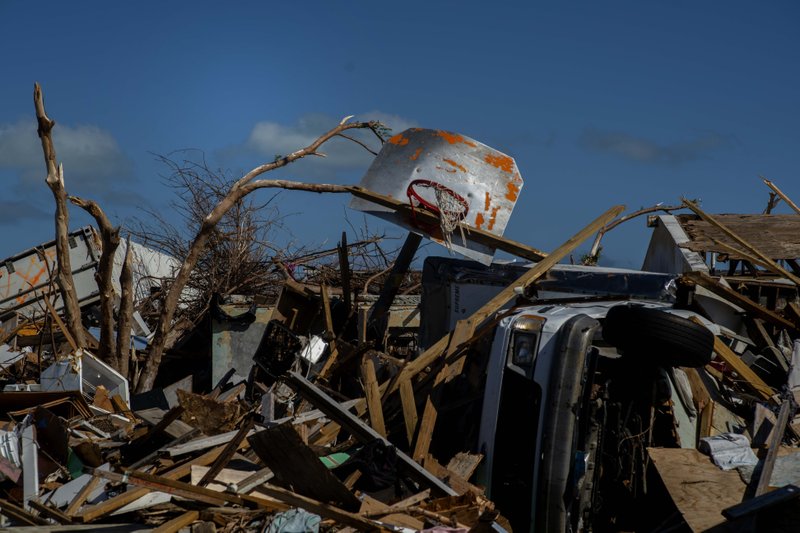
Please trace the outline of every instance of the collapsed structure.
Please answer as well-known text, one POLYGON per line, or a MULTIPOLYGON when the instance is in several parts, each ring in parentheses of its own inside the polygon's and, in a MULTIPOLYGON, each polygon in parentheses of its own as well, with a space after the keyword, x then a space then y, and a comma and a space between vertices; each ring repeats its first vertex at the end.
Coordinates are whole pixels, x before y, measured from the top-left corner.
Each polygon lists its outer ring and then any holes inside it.
MULTIPOLYGON (((709 215, 687 199, 688 214, 652 217, 653 234, 641 271, 561 264, 583 241, 605 229, 623 210, 611 208, 549 254, 502 236, 523 184, 513 159, 472 139, 451 132, 414 129, 389 138, 359 187, 349 187, 355 208, 376 214, 411 230, 390 271, 371 273, 357 290, 344 239, 339 248, 336 281, 287 276, 274 300, 253 294, 218 299, 199 324, 162 359, 156 389, 135 395, 126 377, 93 355, 92 341, 79 346, 63 324, 47 278, 55 258, 45 245, 5 262, 7 280, 40 261, 38 283, 3 294, 2 406, 0 513, 14 525, 91 524, 99 529, 151 526, 163 531, 436 530, 486 531, 777 530, 796 521, 800 424, 795 418, 800 380, 799 215, 709 215), (409 269, 423 235, 476 261, 429 257, 409 284, 409 269), (497 248, 525 261, 491 262, 497 248)), ((90 229, 75 233, 74 279, 81 280, 84 325, 91 326, 96 297, 85 255, 98 254, 90 229)), ((139 302, 168 281, 178 262, 139 247, 139 270, 148 284, 139 302), (160 270, 141 258, 159 259, 160 270)), ((129 338, 141 358, 147 358, 150 328, 140 312, 129 338)))

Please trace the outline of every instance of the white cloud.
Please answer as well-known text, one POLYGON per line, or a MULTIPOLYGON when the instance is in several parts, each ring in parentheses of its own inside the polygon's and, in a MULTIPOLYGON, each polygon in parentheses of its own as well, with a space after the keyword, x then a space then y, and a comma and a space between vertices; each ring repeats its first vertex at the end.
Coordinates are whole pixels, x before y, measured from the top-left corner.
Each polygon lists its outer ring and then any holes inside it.
MULTIPOLYGON (((74 127, 57 123, 52 133, 58 161, 63 163, 66 187, 70 193, 86 193, 103 192, 113 188, 122 177, 129 177, 132 168, 131 161, 122 152, 113 136, 108 132, 96 126, 88 125, 79 125, 74 127)), ((11 170, 18 174, 20 187, 43 186, 46 169, 41 144, 36 132, 36 123, 32 120, 21 120, 11 124, 0 124, 0 168, 11 170)))
MULTIPOLYGON (((334 127, 342 119, 322 114, 309 114, 302 117, 292 126, 268 121, 257 122, 252 129, 244 147, 247 151, 255 153, 262 157, 270 159, 277 155, 285 155, 309 145, 322 134, 334 127)), ((314 158, 318 167, 330 169, 366 168, 374 156, 357 144, 341 138, 333 138, 319 150, 327 155, 324 159, 314 158)), ((396 133, 415 126, 413 121, 378 111, 374 111, 355 116, 352 120, 357 121, 378 120, 396 133)), ((351 130, 345 133, 364 142, 375 151, 379 150, 380 144, 377 138, 370 132, 363 130, 351 130)))

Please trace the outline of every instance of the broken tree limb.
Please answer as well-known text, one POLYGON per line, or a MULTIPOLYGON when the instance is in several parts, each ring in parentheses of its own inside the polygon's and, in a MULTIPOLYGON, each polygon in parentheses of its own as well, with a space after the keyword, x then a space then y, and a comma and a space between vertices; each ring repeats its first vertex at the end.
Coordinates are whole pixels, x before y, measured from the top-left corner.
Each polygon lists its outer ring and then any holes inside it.
POLYGON ((88 212, 95 219, 100 231, 102 249, 99 261, 97 279, 100 302, 100 335, 98 353, 99 359, 109 363, 115 370, 120 370, 120 362, 117 358, 117 353, 114 347, 114 290, 112 281, 114 256, 120 242, 120 227, 114 227, 109 220, 105 213, 96 202, 73 196, 68 196, 69 201, 88 212))
POLYGON ((66 322, 70 333, 79 347, 86 347, 86 341, 81 320, 80 308, 72 276, 72 270, 69 251, 69 216, 67 206, 67 195, 64 184, 63 165, 57 165, 56 154, 51 135, 55 122, 47 116, 43 100, 43 94, 39 84, 35 82, 34 91, 34 102, 38 125, 37 132, 41 142, 47 170, 46 182, 52 193, 56 204, 55 221, 57 263, 56 280, 61 294, 66 322))
POLYGON ((800 214, 800 208, 784 193, 771 181, 761 176, 762 181, 776 194, 782 199, 796 212, 794 213, 800 214))
MULTIPOLYGON (((358 440, 365 443, 377 439, 382 441, 387 446, 393 446, 390 442, 347 410, 343 409, 338 403, 307 380, 301 375, 295 372, 289 372, 285 377, 286 383, 296 390, 317 408, 348 431, 358 440)), ((411 458, 400 450, 396 450, 398 459, 404 464, 409 475, 418 482, 430 487, 439 494, 448 495, 456 495, 454 490, 436 478, 411 458)))
MULTIPOLYGON (((523 291, 541 277, 551 268, 602 227, 617 216, 624 210, 624 206, 619 205, 611 208, 597 218, 533 267, 527 272, 485 304, 468 318, 476 327, 491 315, 499 310, 504 306, 516 295, 518 290, 523 291)), ((384 396, 397 390, 402 381, 411 379, 440 357, 449 344, 450 334, 446 334, 416 359, 408 363, 395 378, 391 383, 384 396)))
POLYGON ((278 188, 322 193, 326 192, 347 193, 352 188, 339 185, 319 184, 312 184, 282 180, 254 180, 260 175, 283 167, 297 160, 310 155, 320 155, 319 149, 324 143, 350 129, 369 129, 382 139, 378 131, 381 126, 379 122, 348 122, 346 118, 336 126, 319 137, 309 145, 286 156, 281 157, 272 162, 255 167, 233 184, 223 199, 213 207, 203 220, 200 228, 189 246, 189 250, 166 294, 155 330, 155 334, 150 346, 149 356, 136 385, 136 392, 148 391, 152 388, 166 346, 167 338, 179 302, 180 296, 209 241, 214 229, 227 212, 249 193, 262 188, 278 188))
POLYGON ((760 259, 763 265, 771 271, 790 280, 797 285, 800 285, 800 278, 791 273, 776 263, 773 259, 768 257, 751 244, 701 209, 692 201, 684 198, 683 201, 685 205, 707 223, 713 226, 744 248, 752 255, 760 259))
POLYGON ((596 262, 599 252, 601 241, 605 234, 624 222, 642 215, 661 211, 669 214, 674 211, 684 208, 684 205, 670 206, 664 206, 659 204, 646 208, 642 208, 626 215, 622 216, 606 225, 597 232, 595 239, 587 256, 596 262))
POLYGON ((132 330, 132 326, 134 306, 133 302, 134 298, 131 243, 129 235, 126 241, 126 251, 119 279, 121 290, 117 324, 116 347, 115 357, 119 365, 118 370, 125 378, 130 379, 130 363, 132 355, 130 334, 132 330))

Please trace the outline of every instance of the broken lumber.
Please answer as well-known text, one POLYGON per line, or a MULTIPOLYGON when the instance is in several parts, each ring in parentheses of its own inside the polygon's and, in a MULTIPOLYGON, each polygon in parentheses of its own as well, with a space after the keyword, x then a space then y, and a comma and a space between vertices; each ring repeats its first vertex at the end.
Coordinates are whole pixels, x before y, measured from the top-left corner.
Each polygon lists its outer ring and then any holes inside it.
MULTIPOLYGON (((323 412, 331 419, 351 433, 355 438, 364 443, 379 439, 387 446, 393 446, 389 441, 348 411, 344 409, 334 400, 298 373, 293 371, 286 374, 286 383, 296 390, 317 408, 323 412)), ((431 474, 420 465, 400 450, 396 450, 397 457, 407 468, 408 474, 418 482, 430 487, 438 493, 445 495, 455 495, 455 491, 431 474)))
MULTIPOLYGON (((714 352, 728 365, 735 371, 754 392, 764 400, 769 401, 776 392, 768 385, 734 352, 721 339, 715 335, 714 338, 714 352)), ((691 320, 703 326, 703 323, 696 317, 691 317, 691 320)))
MULTIPOLYGON (((523 291, 546 273, 553 266, 566 257, 583 242, 624 210, 624 206, 619 205, 611 208, 601 215, 555 250, 544 258, 527 272, 485 304, 467 319, 477 326, 492 314, 499 310, 521 290, 523 291)), ((450 335, 445 335, 418 357, 406 365, 391 383, 385 394, 393 393, 398 389, 401 382, 412 378, 439 358, 449 344, 450 335)))

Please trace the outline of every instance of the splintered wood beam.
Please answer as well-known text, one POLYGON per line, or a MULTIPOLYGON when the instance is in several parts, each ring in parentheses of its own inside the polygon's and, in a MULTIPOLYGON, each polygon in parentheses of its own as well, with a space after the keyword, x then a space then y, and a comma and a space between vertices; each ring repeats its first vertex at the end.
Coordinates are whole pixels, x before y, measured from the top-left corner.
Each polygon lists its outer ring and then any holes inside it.
POLYGON ((790 415, 794 412, 791 399, 787 399, 782 402, 781 407, 776 424, 772 433, 772 437, 768 445, 768 452, 761 469, 755 492, 756 497, 760 496, 766 493, 770 485, 770 481, 779 450, 790 415))
POLYGON ((101 479, 97 477, 92 477, 79 491, 70 502, 64 512, 66 515, 71 517, 75 515, 80 508, 85 502, 91 493, 97 486, 100 483, 101 479))
MULTIPOLYGON (((107 515, 128 504, 138 499, 151 491, 149 488, 137 487, 97 504, 89 506, 76 515, 77 519, 84 523, 92 521, 107 515)), ((160 476, 169 479, 179 479, 191 474, 191 465, 205 466, 210 465, 222 452, 224 447, 220 446, 204 454, 193 460, 172 468, 160 476)), ((94 473, 99 476, 101 471, 95 469, 94 473)))
POLYGON ((59 510, 33 499, 31 499, 28 503, 30 507, 38 512, 41 516, 45 516, 54 520, 60 524, 72 524, 73 522, 71 518, 59 510))
POLYGON ((381 398, 380 394, 373 361, 367 355, 362 362, 361 371, 365 395, 367 403, 367 410, 372 428, 379 433, 383 438, 387 436, 381 402, 381 398))
POLYGON ((410 381, 403 381, 400 385, 399 389, 407 439, 409 446, 413 446, 413 441, 417 426, 418 420, 415 397, 413 387, 410 381))
POLYGON ((422 417, 420 421, 415 445, 412 456, 417 462, 421 462, 427 457, 438 413, 437 409, 441 388, 440 388, 449 372, 448 366, 446 363, 436 376, 431 392, 426 399, 422 417))
MULTIPOLYGON (((354 415, 345 409, 329 396, 297 372, 288 372, 284 378, 286 383, 303 396, 318 409, 323 412, 332 420, 339 424, 361 442, 365 443, 378 439, 388 446, 392 446, 390 442, 354 415)), ((456 495, 453 489, 432 475, 420 465, 400 450, 396 450, 397 456, 407 472, 417 482, 430 487, 439 495, 456 495)))
POLYGON ((702 272, 690 272, 683 275, 683 279, 700 286, 742 308, 747 312, 755 317, 762 318, 771 323, 787 329, 791 331, 796 331, 798 326, 774 312, 760 305, 734 290, 724 286, 715 279, 708 275, 702 272))
POLYGON ((800 208, 784 193, 772 182, 762 176, 762 181, 780 197, 788 205, 796 212, 794 213, 800 214, 800 208))
MULTIPOLYGON (((529 246, 504 237, 500 237, 482 229, 459 223, 458 227, 464 231, 472 241, 533 261, 539 261, 547 257, 546 253, 529 246)), ((347 186, 349 192, 355 196, 375 203, 394 210, 410 219, 414 216, 420 224, 439 225, 439 216, 422 209, 414 209, 406 202, 402 202, 390 197, 373 192, 358 186, 347 186)))
POLYGON ((34 515, 23 508, 15 505, 6 499, 2 499, 0 502, 0 514, 27 525, 36 526, 46 526, 50 524, 46 519, 39 516, 34 515))
MULTIPOLYGON (((624 210, 624 206, 619 205, 611 208, 605 212, 551 253, 542 259, 533 267, 476 311, 468 318, 476 327, 492 314, 498 311, 517 295, 517 291, 523 291, 544 275, 551 268, 566 257, 582 243, 606 224, 615 218, 624 210)), ((399 384, 403 381, 409 380, 434 362, 443 354, 449 343, 450 334, 446 334, 418 357, 406 365, 390 384, 386 393, 393 393, 399 388, 399 384)))
POLYGON ((112 481, 129 483, 147 491, 154 490, 213 505, 228 503, 250 508, 284 511, 288 507, 278 502, 274 502, 253 496, 241 494, 235 495, 225 492, 221 492, 162 476, 154 475, 138 471, 128 471, 124 474, 114 472, 94 470, 96 474, 112 481))
MULTIPOLYGON (((436 377, 431 391, 427 396, 423 413, 420 423, 415 447, 412 457, 419 462, 423 461, 428 454, 430 443, 438 416, 438 406, 441 395, 441 387, 462 372, 466 356, 462 354, 459 359, 451 364, 446 363, 436 377)), ((475 330, 475 321, 471 318, 458 321, 450 338, 450 343, 446 352, 446 356, 451 356, 473 337, 475 330)))
POLYGON ((192 511, 188 511, 171 520, 166 522, 153 530, 153 533, 175 533, 199 519, 199 512, 194 510, 192 511))
POLYGON ((233 438, 225 447, 219 456, 198 483, 198 486, 204 487, 213 480, 232 458, 249 432, 254 427, 254 418, 251 416, 247 416, 243 424, 239 429, 233 438))
POLYGON ((758 258, 763 265, 771 271, 790 280, 797 285, 800 285, 800 278, 789 272, 759 250, 753 245, 727 227, 705 212, 690 200, 684 198, 683 201, 685 205, 707 223, 716 228, 744 248, 750 254, 758 258))
MULTIPOLYGON (((776 392, 768 385, 730 348, 718 337, 714 335, 714 352, 729 366, 735 371, 754 392, 764 400, 769 401, 776 392)), ((691 317, 691 320, 700 325, 705 325, 696 317, 691 317)))

